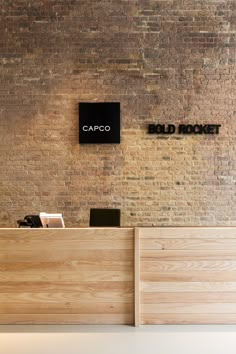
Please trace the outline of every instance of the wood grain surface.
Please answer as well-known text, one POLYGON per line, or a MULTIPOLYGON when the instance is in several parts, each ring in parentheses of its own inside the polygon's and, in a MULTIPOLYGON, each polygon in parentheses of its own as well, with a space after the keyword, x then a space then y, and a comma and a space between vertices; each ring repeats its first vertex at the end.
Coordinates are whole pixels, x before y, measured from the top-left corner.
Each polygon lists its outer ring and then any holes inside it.
POLYGON ((108 228, 62 229, 0 229, 0 324, 60 324, 136 324, 230 324, 236 324, 236 228, 158 228, 108 228))
POLYGON ((146 324, 236 324, 236 228, 183 228, 139 228, 140 248, 140 317, 137 323, 146 324))
POLYGON ((0 229, 0 324, 16 324, 25 323, 38 324, 43 323, 114 324, 134 324, 134 228, 90 228, 82 229, 0 229))

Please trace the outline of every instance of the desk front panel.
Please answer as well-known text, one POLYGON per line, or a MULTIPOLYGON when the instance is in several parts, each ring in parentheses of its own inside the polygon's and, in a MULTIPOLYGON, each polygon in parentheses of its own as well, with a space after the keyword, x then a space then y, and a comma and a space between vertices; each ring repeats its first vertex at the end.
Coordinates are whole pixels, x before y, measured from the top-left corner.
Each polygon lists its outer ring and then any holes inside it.
POLYGON ((99 324, 132 324, 134 320, 133 311, 134 302, 133 297, 134 288, 133 245, 133 236, 134 230, 130 228, 103 228, 82 229, 0 229, 0 324, 19 324, 23 323, 40 324, 54 323, 99 324))
POLYGON ((139 268, 139 283, 136 287, 136 292, 140 291, 140 300, 136 307, 136 324, 236 324, 236 228, 189 228, 140 228, 135 232, 138 237, 137 247, 139 246, 140 261, 139 268))

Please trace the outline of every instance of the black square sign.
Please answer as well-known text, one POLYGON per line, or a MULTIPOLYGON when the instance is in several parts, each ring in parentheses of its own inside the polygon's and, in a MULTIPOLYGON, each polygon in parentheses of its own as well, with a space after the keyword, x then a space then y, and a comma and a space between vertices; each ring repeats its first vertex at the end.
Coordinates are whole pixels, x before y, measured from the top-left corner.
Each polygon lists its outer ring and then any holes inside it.
POLYGON ((79 104, 79 143, 84 144, 111 144, 109 143, 120 144, 120 102, 84 102, 79 104))

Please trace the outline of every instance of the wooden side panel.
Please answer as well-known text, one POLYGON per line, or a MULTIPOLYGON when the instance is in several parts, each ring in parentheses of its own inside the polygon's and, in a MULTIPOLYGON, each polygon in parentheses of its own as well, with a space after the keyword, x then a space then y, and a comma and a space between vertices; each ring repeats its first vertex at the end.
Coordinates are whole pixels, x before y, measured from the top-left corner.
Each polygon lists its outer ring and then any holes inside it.
POLYGON ((35 324, 47 323, 110 324, 134 324, 134 232, 133 228, 89 228, 82 229, 0 229, 0 324, 28 323, 35 324))
POLYGON ((140 238, 139 233, 140 229, 136 227, 135 232, 135 241, 134 245, 135 249, 134 256, 134 263, 135 277, 134 275, 135 281, 135 290, 134 294, 135 298, 135 303, 134 314, 135 318, 134 320, 135 326, 139 326, 140 322, 140 238))
POLYGON ((140 246, 140 324, 236 324, 236 228, 211 228, 139 228, 140 246))

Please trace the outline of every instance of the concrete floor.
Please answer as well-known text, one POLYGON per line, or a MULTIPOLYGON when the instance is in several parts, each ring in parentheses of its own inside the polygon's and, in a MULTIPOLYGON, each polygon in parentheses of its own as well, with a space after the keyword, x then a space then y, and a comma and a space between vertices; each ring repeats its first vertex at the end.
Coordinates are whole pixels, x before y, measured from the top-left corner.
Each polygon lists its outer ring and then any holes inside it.
POLYGON ((7 326, 0 326, 0 354, 109 354, 198 354, 236 354, 236 326, 231 325, 173 326, 144 326, 137 328, 129 326, 82 326, 70 325, 64 326, 44 325, 40 326, 24 325, 11 325, 7 326))

